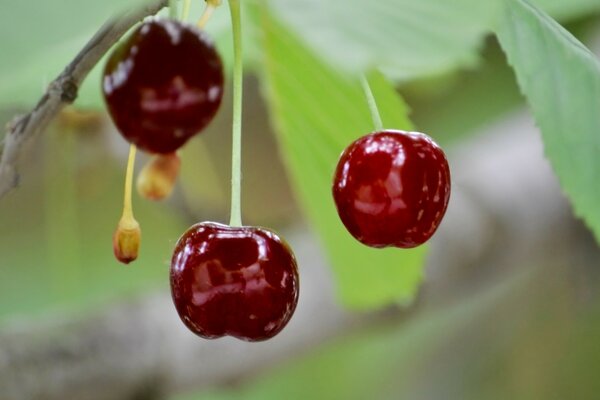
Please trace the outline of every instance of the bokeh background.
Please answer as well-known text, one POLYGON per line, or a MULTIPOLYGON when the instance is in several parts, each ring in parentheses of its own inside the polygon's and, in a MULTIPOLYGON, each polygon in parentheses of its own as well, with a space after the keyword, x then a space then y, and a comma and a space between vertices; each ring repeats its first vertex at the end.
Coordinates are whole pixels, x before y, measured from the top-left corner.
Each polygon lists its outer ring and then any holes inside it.
MULTIPOLYGON (((287 238, 298 256, 301 278, 300 304, 292 322, 276 339, 255 345, 226 338, 210 342, 195 337, 182 326, 170 301, 168 282, 169 259, 176 239, 192 223, 207 220, 227 222, 229 205, 231 100, 230 87, 217 120, 182 150, 182 172, 173 197, 160 204, 134 197, 134 211, 144 230, 139 261, 126 267, 113 259, 111 238, 121 212, 127 144, 115 130, 101 106, 97 70, 89 79, 77 103, 63 112, 47 131, 30 144, 21 158, 21 181, 18 188, 0 201, 0 399, 169 399, 174 400, 255 399, 595 399, 600 389, 596 373, 600 367, 600 278, 598 245, 584 224, 576 218, 545 156, 541 138, 497 40, 485 35, 465 62, 399 77, 393 84, 410 108, 409 117, 416 128, 433 136, 446 150, 452 167, 453 193, 447 216, 428 248, 424 265, 399 261, 381 265, 367 260, 358 267, 363 276, 380 276, 381 293, 368 279, 347 285, 342 267, 331 268, 332 258, 345 251, 343 245, 321 237, 300 187, 290 173, 289 152, 282 151, 279 124, 270 103, 273 89, 265 84, 264 49, 256 48, 266 34, 249 23, 244 107, 243 210, 245 224, 271 227, 287 238), (396 287, 399 296, 370 301, 396 287)), ((0 0, 0 49, 0 121, 7 124, 14 115, 29 110, 49 82, 108 16, 118 12, 123 2, 78 2, 67 0, 16 2, 0 0)), ((539 3, 592 50, 600 51, 600 5, 594 2, 560 0, 539 3)), ((307 84, 325 115, 335 114, 345 129, 350 113, 326 88, 307 84)), ((220 8, 209 26, 227 63, 231 60, 226 6, 220 8)), ((200 15, 202 1, 195 2, 190 20, 200 15)), ((396 112, 394 101, 385 104, 385 116, 396 112)), ((332 199, 322 195, 317 201, 329 205, 332 199)), ((346 132, 356 138, 369 131, 346 132)), ((140 154, 137 169, 149 158, 140 154)))

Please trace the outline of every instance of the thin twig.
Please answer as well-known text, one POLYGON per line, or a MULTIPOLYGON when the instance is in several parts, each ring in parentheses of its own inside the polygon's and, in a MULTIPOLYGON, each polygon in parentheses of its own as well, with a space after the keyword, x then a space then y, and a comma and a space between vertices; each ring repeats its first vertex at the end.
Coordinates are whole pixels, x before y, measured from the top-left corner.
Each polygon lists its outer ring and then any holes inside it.
POLYGON ((17 186, 19 178, 17 164, 24 144, 29 140, 36 137, 38 133, 43 132, 58 113, 66 106, 74 102, 77 96, 80 86, 89 73, 114 44, 134 25, 145 17, 156 13, 167 5, 167 0, 154 0, 141 7, 106 22, 56 79, 50 83, 47 90, 30 113, 15 117, 12 122, 8 124, 6 136, 4 140, 4 148, 0 162, 0 199, 17 186))

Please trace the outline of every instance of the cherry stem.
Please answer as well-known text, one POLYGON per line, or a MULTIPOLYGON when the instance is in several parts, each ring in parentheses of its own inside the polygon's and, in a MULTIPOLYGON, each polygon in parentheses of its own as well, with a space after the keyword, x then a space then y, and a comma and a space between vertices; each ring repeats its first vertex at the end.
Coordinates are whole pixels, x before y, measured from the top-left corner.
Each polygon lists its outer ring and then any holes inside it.
POLYGON ((169 0, 168 4, 169 6, 169 17, 172 19, 176 19, 177 17, 177 0, 169 0))
POLYGON ((361 75, 361 82, 365 95, 371 114, 374 126, 376 131, 381 131, 384 129, 382 120, 379 111, 376 100, 374 96, 369 83, 365 75, 361 75))
POLYGON ((243 79, 242 38, 241 29, 241 9, 239 0, 229 0, 233 35, 234 59, 233 96, 233 121, 232 144, 232 167, 231 190, 231 205, 230 226, 242 226, 241 209, 241 152, 242 130, 242 113, 243 79))
POLYGON ((205 8, 201 17, 196 26, 200 29, 204 29, 205 26, 213 14, 215 9, 215 6, 210 3, 207 2, 205 8))
POLYGON ((186 21, 188 18, 190 13, 191 5, 191 0, 184 0, 183 10, 182 12, 181 19, 182 21, 186 21))
POLYGON ((128 160, 126 173, 125 188, 124 200, 123 213, 122 218, 127 219, 133 219, 132 200, 132 187, 134 167, 135 161, 136 149, 136 145, 130 145, 129 155, 128 160))

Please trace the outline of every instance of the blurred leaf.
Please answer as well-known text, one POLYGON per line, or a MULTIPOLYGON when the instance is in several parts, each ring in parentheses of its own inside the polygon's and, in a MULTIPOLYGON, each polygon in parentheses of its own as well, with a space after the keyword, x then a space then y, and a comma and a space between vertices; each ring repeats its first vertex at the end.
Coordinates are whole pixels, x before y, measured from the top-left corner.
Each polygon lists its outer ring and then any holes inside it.
POLYGON ((482 58, 482 62, 478 70, 455 73, 450 76, 444 76, 434 80, 416 81, 402 87, 402 92, 415 111, 410 116, 419 129, 435 137, 439 144, 451 144, 480 132, 480 129, 523 105, 524 99, 519 90, 513 70, 507 65, 505 55, 495 42, 489 45, 482 58))
POLYGON ((600 240, 600 187, 598 180, 600 173, 600 64, 594 55, 562 27, 541 11, 523 0, 506 0, 504 17, 497 31, 500 42, 516 72, 519 84, 530 104, 537 122, 541 129, 547 155, 559 178, 563 188, 572 201, 576 214, 584 219, 600 240))
MULTIPOLYGON (((416 80, 402 86, 401 91, 413 109, 411 117, 418 129, 436 137, 439 144, 446 145, 454 143, 458 140, 464 140, 477 133, 490 124, 524 105, 525 99, 519 89, 513 69, 507 63, 506 56, 495 39, 489 40, 482 56, 482 61, 476 70, 457 71, 439 76, 416 80)), ((568 30, 584 42, 595 36, 595 31, 589 28, 597 25, 592 21, 584 20, 569 25, 568 30)), ((565 4, 579 4, 577 0, 565 4)), ((597 5, 600 9, 600 1, 597 5)))
POLYGON ((167 287, 169 262, 174 244, 186 226, 165 206, 134 198, 135 215, 142 227, 142 245, 139 259, 127 267, 114 260, 112 248, 112 235, 121 213, 125 163, 108 157, 99 134, 94 138, 82 137, 75 133, 50 130, 47 136, 48 150, 43 157, 25 160, 23 173, 27 178, 27 184, 3 199, 0 211, 0 320, 24 314, 37 315, 66 309, 77 312, 115 299, 120 296, 136 294, 158 287, 167 287), (85 140, 98 141, 85 144, 85 140))
MULTIPOLYGON (((358 308, 377 307, 393 301, 406 301, 412 298, 421 279, 425 248, 408 251, 396 249, 374 250, 360 244, 351 237, 338 218, 331 195, 331 182, 336 163, 343 149, 357 138, 372 131, 372 124, 365 98, 357 79, 348 79, 322 62, 276 19, 264 11, 263 19, 265 60, 264 75, 265 88, 273 119, 278 131, 281 147, 298 197, 312 223, 322 238, 332 261, 341 298, 347 306, 358 308)), ((399 129, 410 129, 411 125, 406 116, 406 107, 393 89, 380 76, 374 75, 371 80, 385 125, 399 129)))
MULTIPOLYGON (((338 67, 347 67, 358 70, 375 66, 383 68, 390 76, 403 79, 424 75, 428 75, 474 64, 477 59, 476 50, 496 14, 496 1, 460 0, 451 3, 441 0, 383 0, 368 5, 358 0, 348 0, 344 2, 324 2, 317 0, 276 0, 271 6, 306 42, 338 67)), ((92 1, 61 0, 38 2, 19 2, 0 0, 1 9, 5 10, 0 27, 0 47, 4 51, 0 63, 0 109, 12 106, 27 107, 36 103, 50 81, 56 77, 106 19, 122 10, 124 2, 118 0, 92 1)), ((578 17, 600 9, 597 0, 535 0, 541 7, 560 18, 578 17)), ((228 12, 225 5, 216 13, 207 27, 222 55, 227 66, 231 64, 231 38, 228 12)), ((80 108, 102 108, 100 89, 100 73, 105 61, 101 61, 81 87, 77 104, 80 108)), ((256 26, 248 14, 244 25, 246 42, 246 66, 253 69, 260 51, 254 39, 256 26)), ((194 2, 188 21, 194 22, 201 13, 203 2, 194 2)), ((145 0, 129 0, 126 6, 133 7, 145 0)), ((259 3, 254 0, 247 3, 259 3)))
MULTIPOLYGON (((216 11, 205 28, 215 42, 225 66, 225 70, 231 70, 233 61, 231 21, 227 2, 225 1, 216 11)), ((255 69, 259 59, 260 50, 257 35, 256 17, 253 13, 252 3, 263 0, 245 0, 242 4, 242 24, 244 43, 244 66, 246 71, 255 69)), ((195 24, 202 13, 205 6, 205 1, 193 1, 187 21, 189 24, 195 24)))
POLYGON ((561 20, 569 20, 600 11, 600 2, 596 0, 533 0, 533 3, 537 6, 542 9, 554 18, 561 20))
POLYGON ((497 1, 465 0, 382 0, 366 2, 362 0, 328 1, 316 0, 275 0, 270 2, 273 12, 315 51, 337 68, 353 71, 359 71, 377 67, 396 79, 406 79, 439 73, 465 66, 473 66, 477 59, 476 52, 486 33, 491 30, 494 19, 497 15, 497 1))
MULTIPOLYGON (((4 12, 0 29, 0 47, 3 53, 0 59, 0 107, 19 106, 32 106, 42 94, 48 83, 56 77, 106 20, 123 8, 123 1, 116 0, 94 1, 65 0, 33 2, 27 1, 17 2, 3 0, 1 8, 4 12)), ((100 95, 99 72, 95 72, 95 78, 88 79, 80 91, 80 104, 99 104, 100 95)), ((128 7, 135 7, 144 0, 132 0, 127 2, 128 7)))
MULTIPOLYGON (((330 1, 314 0, 270 0, 268 3, 271 9, 289 29, 325 60, 337 68, 352 72, 366 70, 376 67, 385 72, 392 79, 404 81, 425 76, 437 75, 460 68, 476 66, 478 59, 477 52, 485 37, 492 29, 502 10, 499 0, 426 0, 382 0, 367 2, 360 0, 330 1)), ((557 18, 572 19, 600 10, 600 2, 596 0, 536 0, 539 5, 557 18)))
MULTIPOLYGON (((119 0, 93 1, 61 0, 60 1, 26 2, 12 2, 2 6, 2 10, 10 10, 10 19, 5 13, 0 26, 0 48, 4 51, 0 61, 0 108, 33 106, 41 96, 49 83, 57 76, 108 18, 121 12, 125 4, 119 0), (18 41, 15 38, 18 31, 18 41)), ((223 6, 212 18, 206 29, 214 40, 227 66, 231 64, 231 31, 227 7, 223 6)), ((101 60, 86 79, 80 90, 76 105, 81 108, 97 109, 104 107, 100 89, 101 73, 105 61, 101 60)), ((258 51, 251 40, 247 40, 248 45, 245 51, 248 66, 255 65, 256 55, 258 51)), ((201 15, 204 2, 198 1, 193 3, 189 18, 192 23, 201 15)), ((245 37, 252 38, 255 27, 251 18, 245 18, 245 37)), ((147 0, 129 0, 126 7, 135 7, 147 0)), ((165 8, 159 15, 167 16, 169 12, 165 8)))

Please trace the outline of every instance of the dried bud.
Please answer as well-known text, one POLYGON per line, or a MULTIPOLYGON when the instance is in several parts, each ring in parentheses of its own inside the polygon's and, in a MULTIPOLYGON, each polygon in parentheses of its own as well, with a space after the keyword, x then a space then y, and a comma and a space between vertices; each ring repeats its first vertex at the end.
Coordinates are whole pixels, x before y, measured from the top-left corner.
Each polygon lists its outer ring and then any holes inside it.
POLYGON ((115 256, 121 263, 128 264, 137 259, 141 240, 141 231, 139 223, 131 217, 130 218, 124 217, 119 221, 117 229, 114 234, 113 239, 113 248, 115 256))
POLYGON ((176 153, 164 155, 156 155, 150 161, 142 170, 138 176, 137 183, 137 189, 139 194, 143 197, 150 200, 162 200, 170 196, 172 192, 179 173, 181 161, 176 153))

